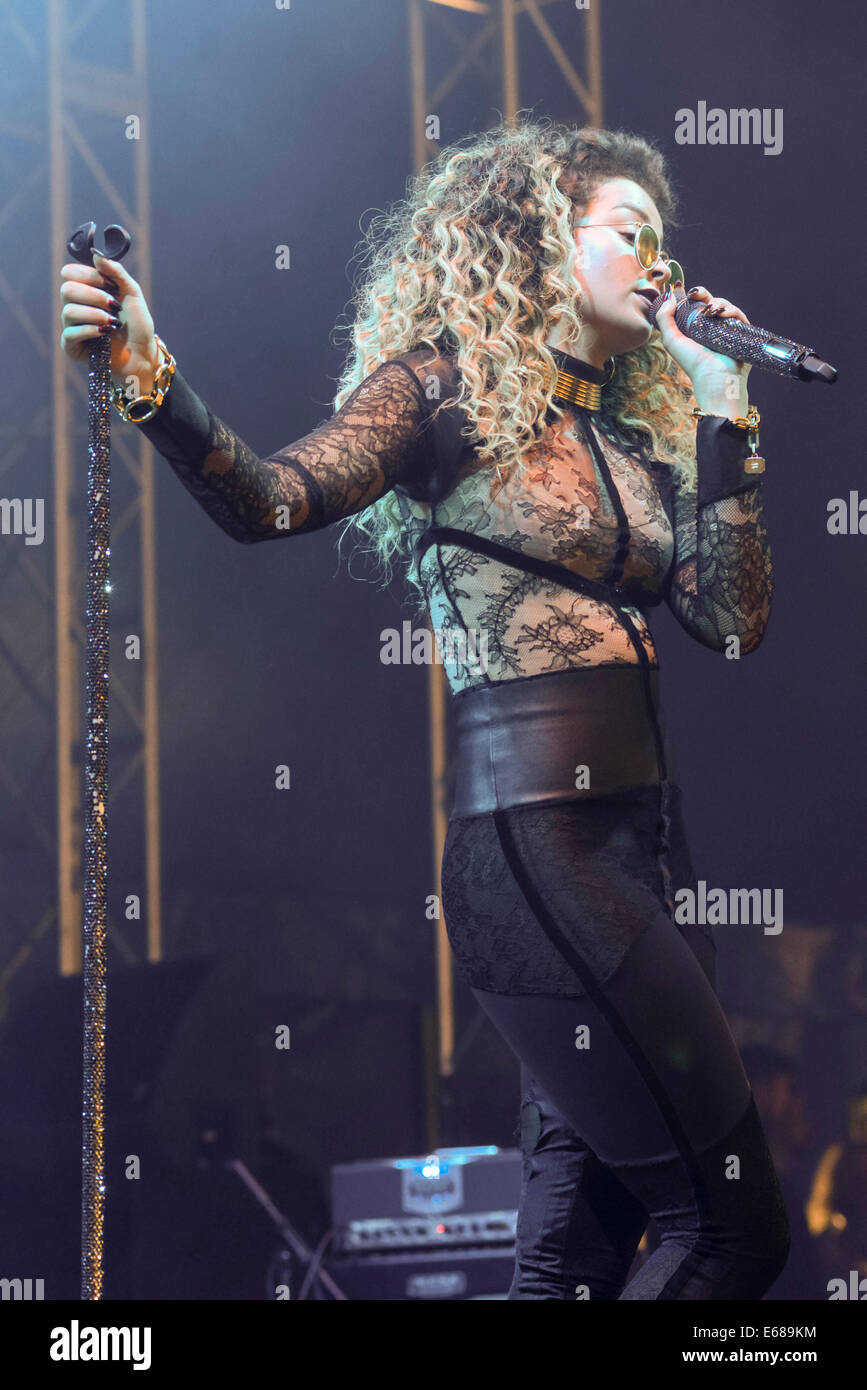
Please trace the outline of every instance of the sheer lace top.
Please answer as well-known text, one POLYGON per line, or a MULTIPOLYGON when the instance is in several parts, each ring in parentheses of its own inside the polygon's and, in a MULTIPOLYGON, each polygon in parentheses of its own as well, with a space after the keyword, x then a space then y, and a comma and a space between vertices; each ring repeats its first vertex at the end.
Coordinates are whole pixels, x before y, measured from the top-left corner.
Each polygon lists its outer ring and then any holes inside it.
MULTIPOLYGON (((230 536, 243 543, 284 538, 319 529, 362 509, 394 488, 411 542, 432 523, 473 534, 513 553, 518 566, 525 555, 597 583, 622 586, 635 596, 628 609, 652 666, 657 660, 644 609, 664 600, 686 631, 706 647, 725 652, 736 637, 741 655, 759 645, 768 621, 773 583, 760 477, 743 473, 747 435, 722 417, 707 417, 697 424, 698 488, 685 488, 679 472, 648 455, 645 434, 626 432, 607 414, 569 406, 562 420, 550 413, 544 435, 507 482, 499 484, 490 463, 480 466, 471 442, 461 439, 464 412, 448 404, 434 416, 439 399, 453 395, 459 383, 453 363, 423 348, 382 364, 357 387, 333 416, 293 443, 261 457, 212 411, 177 370, 163 404, 151 421, 138 425, 204 509, 230 536)), ((632 663, 640 659, 612 605, 568 588, 553 575, 532 573, 453 542, 429 546, 420 558, 419 577, 451 689, 580 666, 632 663)))

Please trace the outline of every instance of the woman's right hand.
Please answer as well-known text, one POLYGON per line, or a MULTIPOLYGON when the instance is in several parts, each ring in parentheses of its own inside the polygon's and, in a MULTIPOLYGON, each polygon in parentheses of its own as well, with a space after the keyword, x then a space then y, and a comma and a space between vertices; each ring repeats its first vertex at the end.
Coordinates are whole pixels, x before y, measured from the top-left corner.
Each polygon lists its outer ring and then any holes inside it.
POLYGON ((160 358, 154 332, 154 323, 139 285, 119 264, 94 252, 96 268, 80 263, 70 263, 61 268, 62 326, 61 347, 73 361, 89 363, 91 343, 103 326, 117 321, 118 326, 108 329, 111 340, 110 364, 113 381, 125 387, 130 376, 136 378, 132 395, 148 394, 152 389, 160 358), (114 289, 106 286, 105 280, 113 281, 114 289))

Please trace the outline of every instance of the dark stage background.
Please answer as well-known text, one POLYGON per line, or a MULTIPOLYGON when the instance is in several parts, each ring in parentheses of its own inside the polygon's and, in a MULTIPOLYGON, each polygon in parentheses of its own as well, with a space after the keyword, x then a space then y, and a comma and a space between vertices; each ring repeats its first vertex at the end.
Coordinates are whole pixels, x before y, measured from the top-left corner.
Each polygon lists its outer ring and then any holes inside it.
MULTIPOLYGON (((786 929, 777 937, 746 926, 721 929, 722 993, 741 1041, 778 1044, 794 1058, 812 1116, 806 1164, 844 1129, 846 1090, 860 1079, 865 911, 864 645, 861 618, 866 537, 827 534, 827 502, 863 486, 863 449, 855 427, 865 354, 859 348, 864 275, 862 116, 864 12, 847 0, 610 1, 602 7, 605 123, 652 137, 666 153, 681 200, 681 227, 668 239, 688 277, 741 305, 752 321, 814 345, 841 373, 831 390, 751 373, 749 394, 759 407, 777 595, 766 640, 748 660, 730 663, 689 640, 666 610, 652 614, 697 871, 711 885, 783 888, 786 929), (698 105, 784 109, 784 148, 676 145, 675 111, 698 105)), ((271 1081, 268 1125, 324 1185, 330 1162, 416 1150, 425 1137, 420 1036, 434 999, 433 937, 424 902, 433 889, 428 773, 426 669, 380 664, 380 633, 404 619, 401 583, 384 592, 338 565, 335 531, 247 548, 220 531, 157 456, 160 713, 165 957, 171 962, 235 953, 266 1000, 257 1016, 256 1053, 270 1070, 273 1027, 332 1008, 365 1014, 363 1054, 347 1064, 354 1029, 344 1021, 326 1066, 327 1022, 300 1028, 279 1083, 271 1081), (396 1046, 413 1061, 386 1115, 383 1063, 396 1046), (274 767, 291 765, 292 791, 274 790, 274 767)), ((148 16, 153 271, 149 302, 158 331, 194 389, 261 455, 292 441, 328 417, 344 349, 332 329, 349 306, 353 251, 371 214, 402 195, 412 161, 407 16, 401 0, 295 0, 288 12, 247 0, 151 0, 148 16), (275 246, 291 246, 291 270, 275 270, 275 246)), ((447 1143, 515 1143, 517 1065, 485 1023, 462 1055, 445 1119, 447 1143)), ((44 891, 45 852, 11 804, 2 823, 6 858, 0 952, 8 965, 44 891)), ((537 115, 583 124, 568 88, 524 18, 520 101, 537 115)), ((110 913, 141 953, 140 926, 122 921, 124 895, 142 889, 140 812, 128 799, 113 816, 110 913)), ((45 817, 54 815, 53 761, 27 751, 32 706, 3 699, 2 744, 45 817)), ((36 199, 26 292, 49 337, 59 331, 58 267, 49 263, 47 208, 36 199)), ((36 941, 25 968, 4 975, 4 1024, 10 1032, 56 976, 56 940, 51 932, 36 941)), ((500 96, 482 77, 441 104, 441 144, 496 123, 500 96)), ((8 495, 51 494, 51 435, 43 430, 3 481, 8 495)), ((2 336, 4 438, 15 437, 24 382, 11 315, 2 336)), ((137 578, 118 542, 112 656, 135 625, 137 578)), ((46 100, 39 71, 13 62, 8 48, 1 77, 25 116, 46 100)), ((86 170, 71 188, 71 225, 115 220, 86 170)), ((51 623, 24 594, 3 617, 4 640, 24 652, 34 623, 51 623)), ((124 57, 108 11, 75 41, 78 56, 124 57)), ((580 12, 553 5, 545 17, 578 64, 580 12)), ((118 127, 115 177, 126 187, 131 155, 118 127)), ((5 141, 4 201, 22 174, 5 141)), ((12 1086, 3 1103, 11 1133, 22 1094, 12 1086)), ((77 1239, 73 1143, 70 1241, 77 1239)), ((6 283, 19 274, 9 249, 1 257, 6 283)), ((38 560, 50 578, 52 531, 38 560)), ((468 17, 449 11, 448 22, 459 34, 468 17)), ((4 689, 16 676, 0 657, 4 689)), ((472 1015, 459 985, 462 1023, 472 1015)), ((15 1250, 28 1248, 26 1218, 15 1250)), ((84 487, 86 445, 77 443, 84 487)), ((372 578, 360 556, 352 572, 372 578)))

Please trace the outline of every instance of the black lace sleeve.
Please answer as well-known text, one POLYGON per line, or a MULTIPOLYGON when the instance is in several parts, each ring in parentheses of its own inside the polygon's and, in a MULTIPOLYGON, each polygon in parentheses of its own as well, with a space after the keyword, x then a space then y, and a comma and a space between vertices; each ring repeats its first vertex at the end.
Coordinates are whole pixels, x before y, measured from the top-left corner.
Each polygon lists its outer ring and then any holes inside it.
POLYGON ((150 421, 137 425, 212 519, 233 538, 245 544, 318 530, 369 505, 396 485, 423 486, 433 462, 430 416, 422 378, 410 364, 418 354, 408 354, 408 363, 396 359, 380 365, 354 390, 334 416, 305 436, 262 458, 204 403, 177 369, 162 405, 150 421))
POLYGON ((672 490, 675 524, 675 554, 668 585, 667 602, 681 625, 700 643, 717 651, 727 651, 728 638, 738 637, 740 655, 753 651, 762 640, 769 618, 773 595, 772 559, 765 522, 761 475, 744 474, 743 465, 749 451, 746 433, 722 417, 706 416, 698 421, 696 441, 698 490, 685 489, 678 474, 672 490))

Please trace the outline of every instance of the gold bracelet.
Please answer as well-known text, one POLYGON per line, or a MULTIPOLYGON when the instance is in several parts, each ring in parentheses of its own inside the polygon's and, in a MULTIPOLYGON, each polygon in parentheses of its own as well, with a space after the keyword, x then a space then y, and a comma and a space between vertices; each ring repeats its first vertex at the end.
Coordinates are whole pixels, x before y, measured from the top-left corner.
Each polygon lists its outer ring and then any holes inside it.
POLYGON ((113 402, 124 420, 134 423, 142 423, 152 418, 163 401, 176 368, 175 359, 158 336, 154 335, 162 360, 155 375, 153 389, 150 394, 129 398, 118 384, 112 382, 111 393, 113 402), (135 415, 131 412, 141 405, 145 408, 145 413, 135 415))
POLYGON ((762 474, 765 470, 765 459, 757 455, 757 447, 759 440, 758 426, 761 418, 757 407, 751 404, 748 408, 747 416, 733 418, 719 415, 718 413, 705 411, 696 406, 692 411, 693 418, 700 419, 712 415, 718 418, 726 419, 737 427, 749 432, 750 453, 744 463, 744 471, 749 474, 762 474))

